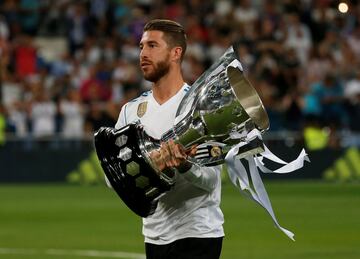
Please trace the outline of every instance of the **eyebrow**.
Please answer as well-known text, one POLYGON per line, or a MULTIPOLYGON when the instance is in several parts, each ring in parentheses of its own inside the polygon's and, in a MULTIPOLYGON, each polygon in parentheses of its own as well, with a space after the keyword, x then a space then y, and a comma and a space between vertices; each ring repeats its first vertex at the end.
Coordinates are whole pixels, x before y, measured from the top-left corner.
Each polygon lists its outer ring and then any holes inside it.
MULTIPOLYGON (((150 41, 145 41, 145 44, 158 44, 160 43, 154 40, 148 40, 150 41)), ((139 45, 140 46, 144 45, 144 42, 140 42, 139 45)))

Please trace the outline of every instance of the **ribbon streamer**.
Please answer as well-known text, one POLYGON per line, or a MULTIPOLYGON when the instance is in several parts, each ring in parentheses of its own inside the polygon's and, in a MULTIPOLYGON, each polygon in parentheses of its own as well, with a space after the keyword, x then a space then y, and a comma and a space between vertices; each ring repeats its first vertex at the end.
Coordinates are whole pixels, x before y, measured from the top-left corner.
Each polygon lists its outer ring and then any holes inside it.
POLYGON ((249 175, 248 173, 245 167, 239 158, 237 158, 239 148, 247 144, 249 140, 253 139, 255 137, 259 137, 261 140, 261 133, 256 129, 255 129, 248 133, 246 140, 241 142, 230 149, 225 158, 228 169, 228 175, 233 184, 238 187, 243 194, 265 209, 272 219, 275 225, 291 239, 295 242, 294 234, 290 231, 280 226, 273 211, 270 200, 267 193, 258 171, 258 167, 263 173, 289 173, 303 167, 304 161, 310 161, 304 149, 301 152, 298 158, 288 163, 282 160, 275 155, 264 145, 265 151, 256 155, 249 155, 243 159, 247 160, 249 166, 249 175), (273 171, 264 166, 263 159, 264 157, 283 166, 273 171), (250 184, 250 180, 251 180, 252 184, 250 184))

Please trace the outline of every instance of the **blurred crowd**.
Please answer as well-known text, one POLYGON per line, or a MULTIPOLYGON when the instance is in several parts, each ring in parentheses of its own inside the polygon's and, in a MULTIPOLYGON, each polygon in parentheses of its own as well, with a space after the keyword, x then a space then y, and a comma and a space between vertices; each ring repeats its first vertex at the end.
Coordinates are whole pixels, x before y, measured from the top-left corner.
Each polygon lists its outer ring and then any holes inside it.
POLYGON ((188 42, 188 48, 183 64, 184 77, 190 85, 233 44, 237 46, 237 50, 247 76, 259 93, 270 117, 271 131, 275 132, 284 130, 303 132, 308 129, 318 129, 323 136, 344 131, 359 132, 360 125, 360 1, 345 1, 347 9, 339 11, 339 1, 321 0, 268 0, 207 0, 56 0, 0 0, 0 61, 2 98, 0 104, 0 143, 6 132, 21 138, 29 136, 40 140, 55 136, 71 139, 77 139, 89 135, 101 126, 114 126, 122 105, 150 87, 149 83, 143 80, 138 64, 139 49, 138 45, 144 24, 152 18, 166 18, 178 21, 186 28, 188 42), (41 54, 35 41, 39 38, 63 38, 67 47, 56 59, 50 60, 41 54))

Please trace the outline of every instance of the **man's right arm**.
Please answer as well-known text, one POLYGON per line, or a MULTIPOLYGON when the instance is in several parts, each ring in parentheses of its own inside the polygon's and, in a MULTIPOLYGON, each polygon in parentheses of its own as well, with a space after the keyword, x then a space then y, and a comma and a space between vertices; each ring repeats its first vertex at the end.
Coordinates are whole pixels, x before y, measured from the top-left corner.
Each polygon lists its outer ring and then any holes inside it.
POLYGON ((123 105, 119 114, 118 120, 117 121, 115 125, 115 128, 118 129, 127 125, 128 123, 126 117, 127 104, 123 105))

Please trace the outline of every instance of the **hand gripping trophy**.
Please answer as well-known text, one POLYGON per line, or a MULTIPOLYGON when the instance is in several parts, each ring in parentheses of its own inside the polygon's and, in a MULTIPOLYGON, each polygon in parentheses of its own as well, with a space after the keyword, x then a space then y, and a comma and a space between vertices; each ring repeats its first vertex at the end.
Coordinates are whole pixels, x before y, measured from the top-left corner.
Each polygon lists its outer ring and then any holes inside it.
POLYGON ((159 139, 155 139, 147 134, 140 122, 129 124, 119 129, 104 127, 95 133, 95 148, 103 169, 112 187, 128 207, 139 216, 146 217, 154 213, 159 198, 175 185, 175 169, 168 169, 162 170, 157 164, 154 154, 159 149, 162 142, 172 140, 187 149, 196 146, 196 155, 188 157, 188 161, 197 166, 211 166, 226 163, 231 180, 241 191, 265 209, 271 216, 276 226, 293 240, 293 233, 278 224, 265 189, 258 172, 258 168, 265 173, 286 173, 291 172, 302 167, 304 162, 309 160, 303 149, 297 159, 289 163, 284 162, 269 151, 262 141, 262 135, 269 127, 269 120, 265 109, 256 91, 245 77, 243 73, 243 69, 234 49, 230 47, 221 58, 198 78, 182 100, 177 111, 174 126, 159 139), (263 157, 283 165, 278 169, 274 171, 267 168, 263 162, 263 157), (248 169, 243 165, 242 160, 247 160, 248 169))

